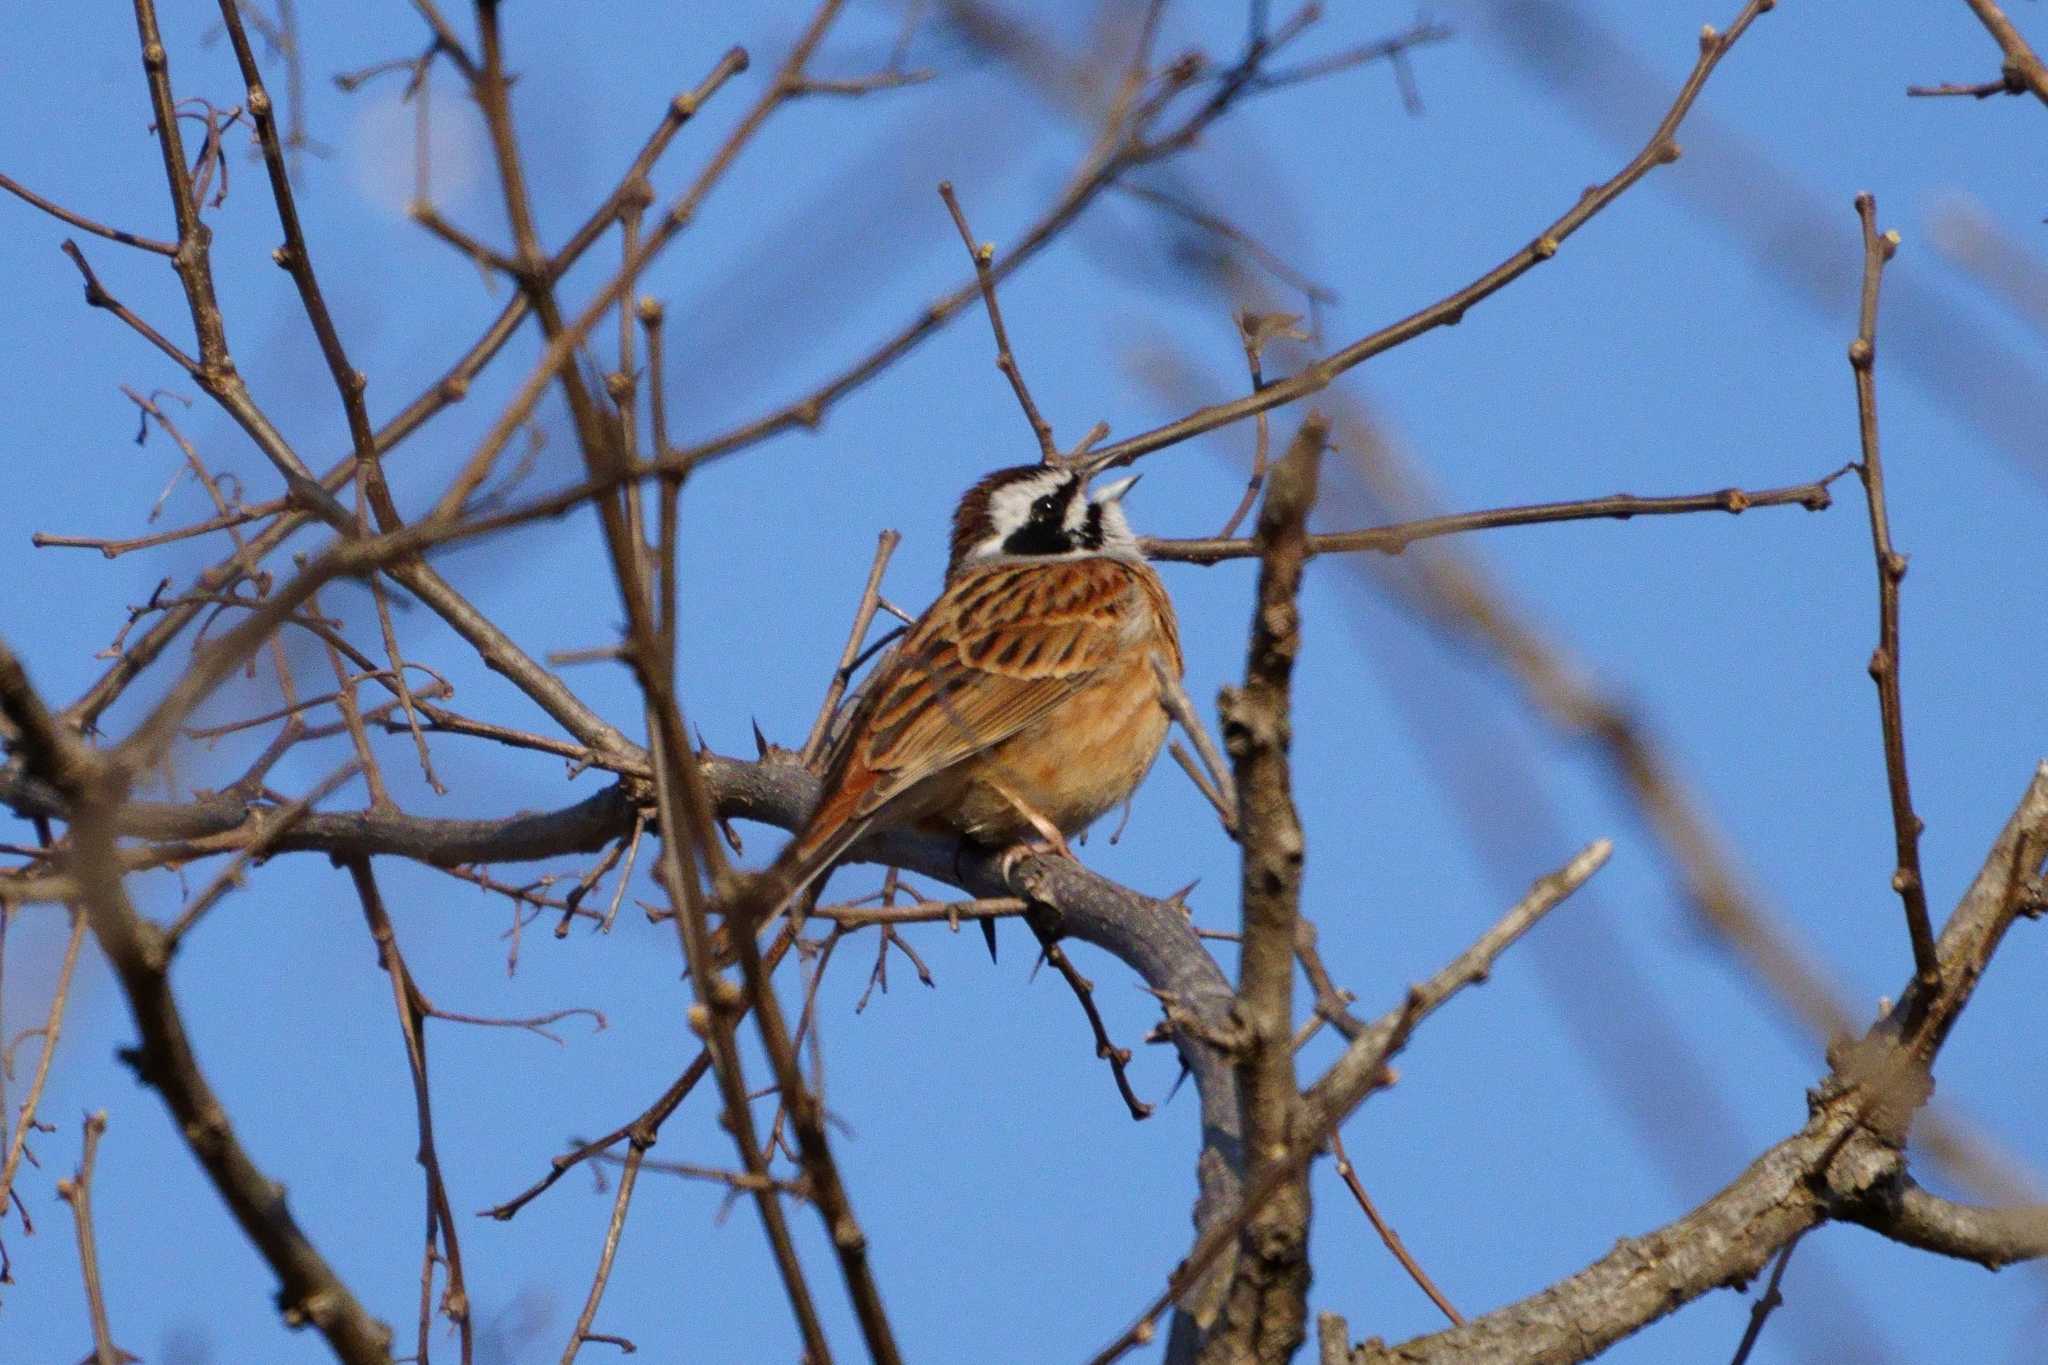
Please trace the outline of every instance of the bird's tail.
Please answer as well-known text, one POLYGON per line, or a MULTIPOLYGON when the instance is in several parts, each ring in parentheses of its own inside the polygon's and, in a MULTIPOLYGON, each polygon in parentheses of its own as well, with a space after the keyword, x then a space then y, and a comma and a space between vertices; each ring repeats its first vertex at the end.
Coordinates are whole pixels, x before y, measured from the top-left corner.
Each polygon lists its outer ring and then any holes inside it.
POLYGON ((871 819, 848 820, 825 818, 835 813, 821 810, 802 833, 788 844, 769 867, 745 880, 723 908, 724 922, 713 932, 715 964, 722 968, 737 960, 732 946, 740 933, 756 939, 775 918, 819 885, 846 850, 868 832, 871 819))

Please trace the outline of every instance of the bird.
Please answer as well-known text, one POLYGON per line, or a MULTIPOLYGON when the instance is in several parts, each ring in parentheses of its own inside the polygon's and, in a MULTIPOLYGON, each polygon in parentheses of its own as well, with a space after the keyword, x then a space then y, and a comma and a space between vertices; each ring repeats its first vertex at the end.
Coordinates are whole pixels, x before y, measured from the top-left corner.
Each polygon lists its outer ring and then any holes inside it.
POLYGON ((954 834, 982 850, 1070 852, 1065 841, 1129 798, 1156 759, 1169 726, 1161 675, 1178 680, 1184 671, 1177 621, 1166 587, 1146 560, 1121 506, 1136 474, 1091 489, 1089 472, 1069 464, 1040 464, 998 469, 965 492, 953 514, 947 570, 940 594, 871 675, 824 755, 821 795, 808 821, 754 884, 739 921, 757 928, 814 883, 853 845, 872 832, 907 828, 954 834))

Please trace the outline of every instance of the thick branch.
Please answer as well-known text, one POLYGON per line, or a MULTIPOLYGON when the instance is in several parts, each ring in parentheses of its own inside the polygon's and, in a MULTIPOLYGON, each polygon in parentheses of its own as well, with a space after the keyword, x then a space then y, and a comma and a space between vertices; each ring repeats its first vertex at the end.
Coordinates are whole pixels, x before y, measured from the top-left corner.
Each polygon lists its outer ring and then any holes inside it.
POLYGON ((1857 1222, 1895 1241, 1944 1256, 1973 1261, 1993 1270, 2020 1261, 2048 1257, 2048 1205, 1997 1208, 1955 1202, 1933 1195, 1909 1179, 1902 1179, 1888 1198, 1852 1208, 1841 1214, 1845 1221, 1857 1222))
MULTIPOLYGON (((2031 1240, 1994 1238, 1991 1215, 1972 1219, 1957 1206, 1938 1209, 1907 1190, 1899 1130, 1876 1134, 1866 1125, 1896 1101, 1897 1071, 1867 1062, 1871 1047, 1897 1041, 1884 1059, 1928 1064, 2019 910, 2048 850, 2048 764, 2041 765, 1938 942, 1943 979, 1930 1004, 1916 1005, 1917 983, 1850 1056, 1857 1069, 1836 1071, 1816 1094, 1813 1115, 1801 1131, 1770 1148, 1719 1194, 1685 1216, 1643 1237, 1625 1239, 1599 1261, 1533 1296, 1457 1327, 1391 1348, 1372 1342, 1351 1352, 1351 1365, 1418 1365, 1430 1361, 1474 1365, 1582 1361, 1714 1288, 1746 1284, 1789 1239, 1830 1216, 1925 1234, 1913 1244, 1941 1251, 1934 1228, 1984 1235, 1965 1239, 1971 1259, 1990 1249, 2048 1251, 2031 1240)), ((2011 1233, 2027 1214, 1997 1215, 1997 1233, 2011 1233)))
POLYGON ((1329 430, 1323 418, 1311 413, 1270 478, 1257 529, 1261 564, 1244 687, 1225 690, 1219 700, 1225 743, 1232 757, 1238 795, 1237 823, 1242 851, 1240 981, 1236 1006, 1239 1090, 1249 1181, 1292 1165, 1299 1174, 1244 1223, 1235 1270, 1228 1281, 1221 1317, 1197 1358, 1203 1362, 1245 1361, 1285 1365, 1307 1335, 1309 1196, 1305 1163, 1293 1160, 1306 1137, 1292 1051, 1294 961, 1305 842, 1292 793, 1290 683, 1300 643, 1299 589, 1307 554, 1306 519, 1315 499, 1319 461, 1329 430))

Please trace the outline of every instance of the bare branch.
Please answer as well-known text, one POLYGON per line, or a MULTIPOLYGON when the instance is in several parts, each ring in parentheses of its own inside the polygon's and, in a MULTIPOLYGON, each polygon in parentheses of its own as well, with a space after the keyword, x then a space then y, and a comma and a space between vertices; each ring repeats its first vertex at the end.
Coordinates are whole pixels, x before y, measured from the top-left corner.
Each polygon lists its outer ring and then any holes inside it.
POLYGON ((1349 368, 1437 328, 1461 321, 1466 311, 1555 255, 1564 241, 1656 167, 1675 160, 1680 150, 1673 138, 1720 60, 1759 15, 1773 8, 1777 0, 1749 0, 1724 32, 1705 27, 1694 67, 1671 106, 1640 151, 1615 176, 1582 194, 1573 207, 1542 231, 1530 243, 1475 280, 1425 308, 1341 348, 1285 380, 1276 381, 1245 397, 1206 407, 1166 425, 1096 450, 1087 462, 1091 471, 1128 464, 1154 451, 1318 392, 1349 368))
POLYGON ((123 1365, 138 1359, 114 1343, 104 1296, 91 1210, 91 1182, 99 1143, 108 1123, 104 1110, 87 1115, 83 1124, 83 1151, 76 1175, 57 1184, 58 1196, 72 1207, 82 1273, 94 1343, 90 1365, 123 1365))
POLYGON ((1157 1319, 1236 1241, 1246 1219, 1254 1215, 1265 1200, 1297 1178, 1323 1141, 1370 1093, 1391 1083, 1385 1063, 1404 1046, 1421 1020, 1462 989, 1485 980, 1496 958, 1603 866, 1613 849, 1609 842, 1601 839, 1583 850, 1566 865, 1533 885, 1529 893, 1468 949, 1424 983, 1411 987, 1403 1004, 1372 1023, 1306 1095, 1309 1112, 1305 1140, 1293 1148, 1293 1158, 1287 1165, 1269 1169, 1264 1179, 1245 1188, 1241 1202, 1220 1215, 1202 1221, 1202 1230, 1189 1254, 1169 1276, 1167 1287, 1117 1340, 1091 1358, 1091 1365, 1108 1365, 1155 1336, 1157 1319))
MULTIPOLYGON (((1536 1294, 1447 1331, 1386 1348, 1370 1343, 1351 1352, 1351 1365, 1426 1365, 1430 1362, 1489 1365, 1540 1359, 1580 1361, 1712 1289, 1753 1279, 1791 1238, 1830 1215, 1884 1227, 1898 1224, 1904 1178, 1900 1134, 1913 1105, 1901 1102, 1899 1063, 1925 1068, 1930 1062, 2022 905, 2048 851, 2048 764, 2042 764, 1938 940, 1942 982, 1932 993, 1911 982, 1903 998, 1817 1091, 1813 1115, 1801 1131, 1773 1146, 1722 1191, 1687 1215, 1645 1236, 1625 1239, 1598 1262, 1536 1294)), ((1993 1223, 1922 1203, 1903 1226, 1988 1233, 1993 1223)), ((1992 1237, 1970 1249, 2045 1250, 2048 1245, 1992 1237)))
POLYGON ((1991 0, 1965 0, 1969 7, 1998 44, 2005 57, 2002 83, 2021 82, 2044 103, 2048 105, 2048 69, 1998 5, 1991 0))
MULTIPOLYGON (((1833 505, 1829 485, 1855 466, 1846 466, 1812 483, 1758 490, 1731 488, 1702 493, 1656 496, 1623 494, 1444 515, 1355 531, 1309 535, 1308 554, 1368 552, 1397 555, 1416 542, 1443 536, 1504 527, 1597 519, 1627 520, 1639 516, 1658 516, 1713 512, 1737 514, 1759 507, 1796 506, 1818 512, 1833 505)), ((1145 538, 1142 543, 1148 559, 1210 564, 1229 559, 1254 557, 1258 552, 1253 540, 1223 538, 1181 539, 1145 538)))
POLYGON ((1875 340, 1879 293, 1884 265, 1897 250, 1898 234, 1877 231, 1874 197, 1863 193, 1855 200, 1863 235, 1864 257, 1858 335, 1848 350, 1855 383, 1862 460, 1857 469, 1866 493, 1879 585, 1879 642, 1867 666, 1879 693, 1885 762, 1898 862, 1890 883, 1903 902, 1918 979, 1927 988, 1939 979, 1919 852, 1922 823, 1913 811, 1907 767, 1900 682, 1899 585, 1907 569, 1907 558, 1892 548, 1882 463, 1880 458, 1875 388, 1875 340))
POLYGON ((111 227, 76 213, 36 193, 4 173, 0 173, 0 188, 12 193, 26 202, 70 225, 110 240, 166 256, 174 256, 178 248, 173 244, 111 227))
POLYGON ((950 182, 941 181, 939 192, 970 255, 983 301, 997 346, 996 364, 1010 384, 1037 442, 1044 464, 1056 464, 1060 459, 1049 424, 1041 414, 1029 391, 1013 352, 1001 314, 990 264, 995 254, 994 243, 982 243, 975 239, 950 182))
POLYGON ((1316 498, 1319 464, 1329 431, 1325 419, 1311 412, 1270 477, 1257 528, 1261 562, 1243 687, 1224 689, 1219 701, 1224 740, 1236 777, 1238 838, 1242 850, 1240 975, 1236 1008, 1239 1096, 1243 1114, 1247 1181, 1256 1184, 1275 1171, 1292 1170, 1298 1175, 1243 1221, 1236 1262, 1220 1301, 1183 1300, 1202 1327, 1219 1314, 1196 1359, 1203 1362, 1241 1361, 1285 1365, 1307 1335, 1309 1197, 1306 1159, 1298 1159, 1308 1118, 1294 1077, 1293 988, 1304 840, 1292 790, 1290 682, 1300 646, 1299 590, 1307 556, 1305 523, 1316 498))

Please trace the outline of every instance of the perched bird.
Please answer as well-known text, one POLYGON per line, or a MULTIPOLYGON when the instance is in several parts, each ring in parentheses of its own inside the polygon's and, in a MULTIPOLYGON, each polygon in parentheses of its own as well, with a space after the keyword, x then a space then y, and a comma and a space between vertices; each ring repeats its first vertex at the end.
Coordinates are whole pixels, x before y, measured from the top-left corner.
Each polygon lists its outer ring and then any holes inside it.
POLYGON ((949 830, 986 849, 1030 844, 1055 849, 1128 798, 1153 763, 1168 727, 1157 668, 1178 679, 1183 667, 1175 616, 1163 583, 1145 561, 1120 505, 1136 475, 1090 490, 1085 472, 1057 465, 1032 465, 991 472, 965 494, 954 515, 945 588, 869 680, 826 755, 821 799, 808 823, 753 889, 748 908, 765 918, 805 889, 864 835, 879 829, 949 830))

